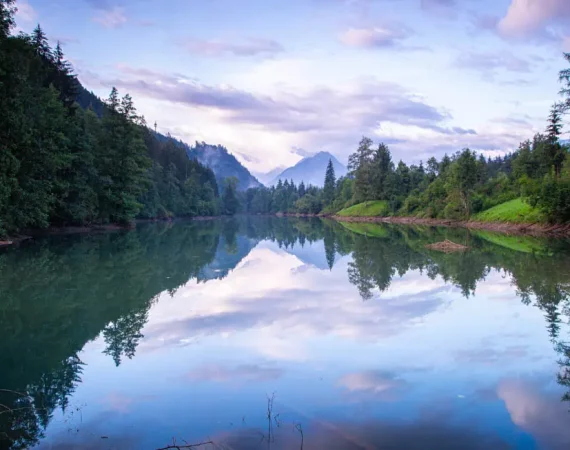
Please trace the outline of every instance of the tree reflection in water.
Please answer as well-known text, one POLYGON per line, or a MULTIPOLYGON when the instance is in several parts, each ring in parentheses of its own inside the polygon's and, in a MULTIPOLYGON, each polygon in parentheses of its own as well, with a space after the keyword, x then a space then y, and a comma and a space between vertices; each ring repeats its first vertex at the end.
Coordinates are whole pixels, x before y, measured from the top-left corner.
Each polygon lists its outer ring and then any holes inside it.
POLYGON ((223 220, 141 225, 136 231, 43 239, 0 252, 0 368, 0 437, 11 449, 27 448, 39 442, 55 410, 69 408, 69 400, 81 379, 83 364, 78 354, 86 344, 102 335, 106 347, 104 351, 118 367, 125 358, 134 358, 150 308, 162 292, 173 294, 191 279, 201 282, 224 278, 260 241, 270 240, 287 250, 323 240, 327 266, 332 270, 339 256, 351 255, 347 277, 356 286, 363 300, 379 302, 394 278, 416 270, 432 279, 440 278, 459 288, 466 298, 475 294, 478 284, 494 269, 510 277, 521 301, 543 311, 550 337, 560 357, 558 383, 569 389, 563 399, 570 402, 570 338, 567 334, 570 311, 570 258, 567 242, 526 237, 501 236, 462 230, 363 224, 341 224, 324 220, 265 217, 244 217, 223 220), (467 244, 471 251, 447 254, 427 250, 424 245, 446 239, 467 244))

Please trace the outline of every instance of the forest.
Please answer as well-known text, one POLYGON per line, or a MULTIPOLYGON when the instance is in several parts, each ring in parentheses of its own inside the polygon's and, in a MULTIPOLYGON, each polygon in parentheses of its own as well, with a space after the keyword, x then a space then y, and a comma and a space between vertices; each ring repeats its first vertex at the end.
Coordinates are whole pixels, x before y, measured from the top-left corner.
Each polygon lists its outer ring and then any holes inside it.
MULTIPOLYGON (((570 68, 558 73, 563 86, 561 93, 564 101, 553 104, 545 131, 521 143, 517 150, 502 157, 487 158, 467 148, 437 160, 434 156, 423 163, 408 165, 401 160, 395 165, 390 149, 382 142, 376 148, 371 138, 363 137, 354 153, 349 156, 348 176, 336 179, 333 166, 330 162, 324 175, 324 189, 286 181, 271 188, 249 189, 242 200, 243 208, 248 213, 338 214, 342 216, 398 216, 458 220, 469 219, 564 223, 570 221, 570 148, 561 141, 565 116, 570 110, 570 68)), ((570 54, 564 54, 565 61, 570 63, 570 54)))
MULTIPOLYGON (((217 179, 212 170, 189 156, 184 142, 156 133, 137 112, 130 94, 122 95, 113 87, 105 103, 86 91, 78 80, 59 43, 53 49, 39 24, 31 34, 14 34, 15 0, 0 0, 0 237, 48 227, 89 226, 110 224, 129 225, 136 219, 162 219, 216 215, 289 213, 296 214, 407 216, 426 218, 463 219, 485 217, 501 220, 501 214, 512 214, 519 221, 564 223, 570 220, 570 160, 568 146, 561 143, 565 115, 570 111, 570 69, 560 71, 562 101, 553 105, 545 131, 522 143, 515 152, 491 160, 468 149, 415 164, 395 163, 389 148, 382 143, 376 145, 365 136, 349 159, 349 175, 337 179, 331 163, 326 170, 324 188, 284 181, 270 188, 258 187, 240 191, 237 178, 217 179)), ((565 60, 570 63, 570 54, 565 54, 565 60)))
POLYGON ((188 157, 184 147, 174 139, 163 137, 149 128, 137 111, 129 94, 122 96, 113 88, 106 102, 102 103, 94 96, 89 96, 78 81, 59 44, 52 48, 39 24, 31 35, 13 35, 15 6, 13 0, 1 0, 0 5, 0 187, 0 235, 15 234, 24 230, 57 226, 108 224, 129 224, 136 218, 166 218, 172 216, 199 216, 220 214, 220 204, 218 187, 213 171, 188 157))

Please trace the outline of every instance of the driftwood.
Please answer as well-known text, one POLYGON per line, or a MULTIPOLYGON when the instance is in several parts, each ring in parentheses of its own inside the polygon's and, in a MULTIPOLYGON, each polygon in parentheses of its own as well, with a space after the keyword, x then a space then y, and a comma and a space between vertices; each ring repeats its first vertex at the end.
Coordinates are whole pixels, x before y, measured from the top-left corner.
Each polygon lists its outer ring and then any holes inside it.
POLYGON ((426 246, 426 248, 433 250, 440 251, 447 253, 453 252, 466 251, 469 247, 459 244, 453 242, 446 239, 445 241, 432 244, 426 246))

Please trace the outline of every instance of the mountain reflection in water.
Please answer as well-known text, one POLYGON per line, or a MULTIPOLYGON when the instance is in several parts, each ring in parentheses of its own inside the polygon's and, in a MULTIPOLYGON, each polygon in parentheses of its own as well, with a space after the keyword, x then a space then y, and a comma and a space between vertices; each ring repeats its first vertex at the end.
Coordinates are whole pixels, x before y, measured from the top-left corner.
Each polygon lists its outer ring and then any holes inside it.
POLYGON ((340 223, 315 219, 240 217, 231 219, 142 225, 130 232, 54 237, 33 241, 0 252, 0 448, 155 448, 211 440, 216 444, 200 448, 247 449, 416 449, 570 448, 570 326, 570 246, 568 242, 452 229, 340 223), (469 252, 445 254, 426 249, 424 245, 446 239, 470 246, 469 252))

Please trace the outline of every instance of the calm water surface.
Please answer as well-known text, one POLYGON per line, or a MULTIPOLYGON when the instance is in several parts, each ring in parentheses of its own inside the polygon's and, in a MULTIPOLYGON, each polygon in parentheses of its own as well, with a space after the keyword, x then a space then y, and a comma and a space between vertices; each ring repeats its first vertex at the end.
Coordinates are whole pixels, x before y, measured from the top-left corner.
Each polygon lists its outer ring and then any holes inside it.
POLYGON ((570 449, 570 247, 569 243, 445 229, 342 224, 313 220, 264 218, 238 218, 225 220, 144 225, 132 232, 45 238, 0 251, 0 397, 0 447, 52 449, 155 449, 174 444, 215 442, 199 448, 245 449, 570 449), (471 252, 447 255, 425 249, 424 245, 447 238, 471 246, 471 252))

